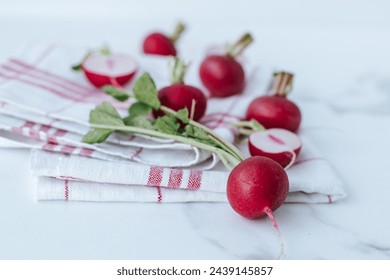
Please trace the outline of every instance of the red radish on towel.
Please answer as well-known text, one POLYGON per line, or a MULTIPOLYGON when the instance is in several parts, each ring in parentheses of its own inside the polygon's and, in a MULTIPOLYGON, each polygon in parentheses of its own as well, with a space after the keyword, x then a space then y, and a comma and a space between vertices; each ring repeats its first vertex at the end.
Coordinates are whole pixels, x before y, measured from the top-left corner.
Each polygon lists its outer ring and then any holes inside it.
POLYGON ((281 206, 287 196, 289 188, 289 183, 287 175, 284 169, 277 163, 273 160, 265 157, 255 156, 247 159, 238 164, 231 172, 228 178, 227 187, 227 196, 230 204, 235 211, 246 218, 255 219, 268 215, 268 211, 274 211, 281 206))
POLYGON ((130 81, 136 74, 138 67, 137 61, 128 55, 112 54, 110 50, 107 46, 104 46, 99 49, 89 51, 84 57, 80 63, 72 66, 72 70, 77 71, 83 71, 86 77, 91 84, 98 88, 108 85, 118 86, 121 87, 130 81))
POLYGON ((171 36, 168 36, 162 33, 158 32, 152 33, 147 36, 144 40, 143 45, 143 50, 145 54, 151 54, 167 56, 177 56, 177 50, 175 45, 182 33, 185 29, 184 23, 180 23, 176 26, 175 30, 171 36))
POLYGON ((253 219, 257 219, 266 216, 270 218, 280 239, 281 247, 281 251, 280 256, 282 256, 284 247, 280 231, 274 216, 274 211, 280 207, 286 199, 289 191, 289 182, 288 177, 285 171, 278 163, 271 159, 260 156, 255 156, 247 159, 238 164, 231 172, 228 178, 227 185, 227 197, 231 206, 237 213, 246 218, 253 219))
POLYGON ((89 55, 82 64, 82 69, 86 77, 95 87, 99 88, 106 85, 123 86, 129 82, 135 75, 137 71, 138 67, 137 62, 131 57, 126 55, 118 54, 104 55, 97 53, 89 55))
MULTIPOLYGON (((207 100, 205 96, 201 90, 195 87, 188 85, 184 83, 184 78, 187 67, 179 58, 175 58, 174 64, 171 77, 171 85, 160 89, 158 93, 158 97, 162 105, 174 110, 177 111, 181 109, 187 108, 189 112, 190 119, 197 121, 203 117, 206 111, 207 104, 207 100)), ((165 114, 161 111, 154 111, 155 117, 160 116, 165 114)))
POLYGON ((283 129, 274 128, 263 131, 258 131, 251 134, 248 141, 250 154, 253 156, 264 156, 272 159, 279 163, 283 168, 287 169, 294 163, 300 152, 302 145, 300 138, 294 133, 287 130, 283 129))
POLYGON ((211 97, 219 97, 221 98, 231 96, 242 92, 245 86, 245 73, 243 67, 236 59, 243 51, 246 47, 252 43, 254 38, 248 33, 240 38, 236 43, 230 46, 226 54, 222 55, 210 55, 205 58, 200 67, 199 74, 200 72, 200 78, 205 87, 209 90, 211 97))
POLYGON ((247 110, 246 117, 247 120, 255 120, 262 124, 266 128, 281 128, 289 130, 293 132, 297 131, 300 125, 301 119, 301 114, 300 110, 296 104, 286 98, 288 94, 292 89, 293 75, 292 73, 284 72, 279 72, 274 74, 273 89, 273 95, 269 96, 262 96, 257 98, 252 101, 247 110))

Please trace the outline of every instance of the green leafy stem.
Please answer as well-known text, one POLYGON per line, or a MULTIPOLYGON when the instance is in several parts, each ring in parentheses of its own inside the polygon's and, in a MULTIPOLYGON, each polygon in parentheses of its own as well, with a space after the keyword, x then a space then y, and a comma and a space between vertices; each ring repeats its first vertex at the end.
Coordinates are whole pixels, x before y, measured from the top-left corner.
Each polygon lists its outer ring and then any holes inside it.
POLYGON ((161 105, 157 95, 157 89, 152 79, 148 73, 145 73, 135 82, 132 94, 121 89, 110 86, 104 87, 103 90, 112 97, 120 101, 125 101, 130 98, 135 98, 136 102, 131 105, 128 110, 128 116, 122 118, 117 111, 111 104, 104 102, 90 112, 90 125, 92 129, 84 136, 83 141, 91 144, 104 142, 114 131, 119 131, 125 133, 132 133, 168 139, 191 145, 216 154, 228 169, 231 169, 244 159, 243 155, 236 147, 219 136, 210 129, 203 125, 190 119, 188 109, 184 109, 176 111, 161 105), (166 114, 151 121, 147 116, 154 110, 160 110, 166 114))

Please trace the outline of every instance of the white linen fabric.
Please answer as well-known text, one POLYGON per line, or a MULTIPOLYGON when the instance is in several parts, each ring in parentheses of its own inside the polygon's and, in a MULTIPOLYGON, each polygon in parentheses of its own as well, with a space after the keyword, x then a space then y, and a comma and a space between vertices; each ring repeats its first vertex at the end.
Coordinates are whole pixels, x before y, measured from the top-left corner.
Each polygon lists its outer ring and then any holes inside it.
MULTIPOLYGON (((47 200, 57 199, 87 201, 183 202, 192 201, 226 202, 225 190, 228 173, 220 165, 216 156, 188 145, 167 140, 135 135, 112 134, 106 143, 91 145, 82 142, 82 137, 88 130, 88 118, 90 110, 103 101, 111 102, 123 116, 131 101, 119 103, 87 83, 80 73, 75 73, 70 70, 70 65, 78 61, 83 50, 54 45, 47 47, 31 47, 19 57, 10 59, 0 66, 0 135, 3 139, 0 144, 7 145, 33 148, 32 166, 33 174, 39 177, 37 187, 38 199, 47 200)), ((320 157, 309 137, 301 133, 304 142, 302 153, 295 165, 288 171, 290 182, 290 193, 287 200, 292 202, 319 203, 337 201, 345 196, 341 182, 325 158, 320 157)), ((223 99, 209 99, 207 113, 202 122, 230 142, 234 142, 236 131, 228 124, 243 118, 248 104, 255 96, 264 91, 265 81, 270 72, 262 71, 258 72, 256 67, 247 67, 248 78, 246 90, 243 94, 223 99)), ((152 75, 158 87, 169 84, 166 58, 141 56, 138 59, 141 66, 139 73, 147 71, 152 75)), ((193 73, 188 80, 195 83, 197 79, 193 73)))

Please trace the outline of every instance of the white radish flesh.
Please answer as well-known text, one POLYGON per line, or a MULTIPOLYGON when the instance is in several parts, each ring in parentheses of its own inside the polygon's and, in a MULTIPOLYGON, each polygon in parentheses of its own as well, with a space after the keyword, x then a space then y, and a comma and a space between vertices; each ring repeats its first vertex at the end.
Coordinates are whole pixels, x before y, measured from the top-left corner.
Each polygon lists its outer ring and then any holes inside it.
POLYGON ((125 55, 119 54, 106 56, 101 54, 96 53, 89 56, 82 64, 82 68, 88 80, 95 86, 99 88, 105 85, 113 85, 115 86, 120 85, 122 86, 131 80, 137 71, 138 65, 136 61, 132 57, 125 55))
POLYGON ((269 129, 265 131, 261 131, 252 133, 249 138, 249 148, 251 156, 263 156, 268 157, 276 161, 286 169, 293 165, 302 147, 302 143, 299 137, 294 133, 284 129, 274 128, 276 129, 269 129))

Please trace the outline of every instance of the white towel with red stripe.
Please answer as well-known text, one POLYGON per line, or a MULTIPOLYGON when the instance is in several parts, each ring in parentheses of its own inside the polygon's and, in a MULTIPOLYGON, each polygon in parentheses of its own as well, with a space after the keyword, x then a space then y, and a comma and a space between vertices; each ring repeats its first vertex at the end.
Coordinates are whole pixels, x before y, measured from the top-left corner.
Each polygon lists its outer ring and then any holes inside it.
MULTIPOLYGON (((167 140, 138 135, 129 136, 115 133, 104 143, 93 145, 82 143, 81 139, 89 129, 88 124, 89 112, 98 104, 104 101, 111 102, 123 116, 127 114, 127 109, 131 101, 121 103, 89 85, 81 73, 75 73, 70 69, 71 64, 78 61, 85 50, 53 45, 45 48, 30 48, 22 55, 17 58, 13 58, 0 65, 0 129, 41 141, 41 144, 35 143, 34 147, 45 150, 73 154, 78 154, 107 160, 118 159, 136 161, 144 164, 175 167, 188 167, 203 163, 203 168, 212 168, 218 161, 216 157, 212 157, 210 153, 188 145, 167 140)), ((230 141, 234 140, 233 130, 226 124, 233 120, 237 120, 241 114, 241 107, 236 107, 229 111, 220 109, 229 109, 223 101, 210 100, 208 108, 208 114, 203 120, 205 124, 212 128, 223 137, 230 141)), ((156 83, 159 87, 169 84, 168 63, 167 58, 157 57, 139 56, 141 68, 138 73, 150 72, 156 83)), ((22 143, 24 138, 18 138, 22 143)), ((234 106, 230 101, 229 106, 234 106)), ((25 139, 27 143, 31 139, 25 139)))
MULTIPOLYGON (((43 200, 107 201, 150 202, 191 202, 195 201, 212 202, 226 202, 226 185, 229 174, 222 166, 218 166, 212 170, 207 170, 172 168, 167 168, 141 165, 136 163, 122 162, 110 162, 73 155, 64 155, 36 150, 32 153, 32 170, 34 175, 39 177, 37 188, 38 199, 43 200)), ((346 197, 342 186, 342 182, 336 175, 325 158, 320 156, 308 138, 302 136, 305 144, 301 152, 299 160, 287 171, 290 183, 290 191, 286 202, 299 203, 330 203, 346 197)))
MULTIPOLYGON (((119 103, 89 85, 81 74, 72 72, 69 66, 80 59, 81 50, 52 45, 45 48, 30 48, 21 56, 16 59, 11 59, 0 66, 0 131, 0 136, 11 140, 3 143, 20 143, 22 147, 31 147, 42 151, 33 150, 32 169, 34 175, 38 176, 37 192, 38 199, 47 200, 58 199, 84 201, 188 202, 193 201, 225 202, 226 198, 225 190, 228 173, 218 166, 218 159, 209 153, 187 145, 167 140, 134 135, 113 134, 104 144, 90 145, 81 142, 82 137, 88 130, 88 119, 89 111, 102 101, 108 101, 114 104, 123 116, 129 103, 119 103)), ((288 171, 291 187, 288 202, 308 202, 315 203, 335 201, 345 196, 341 182, 324 158, 319 157, 308 138, 303 141, 304 147, 297 163, 288 171)), ((269 72, 256 73, 256 67, 248 68, 248 78, 246 91, 243 95, 222 99, 209 99, 207 114, 201 121, 229 141, 234 141, 234 131, 228 123, 241 119, 249 102, 253 99, 254 94, 262 92, 269 72)), ((139 56, 141 72, 149 71, 159 87, 168 84, 167 62, 164 58, 139 56)), ((188 75, 188 82, 199 85, 195 65, 188 75)))

